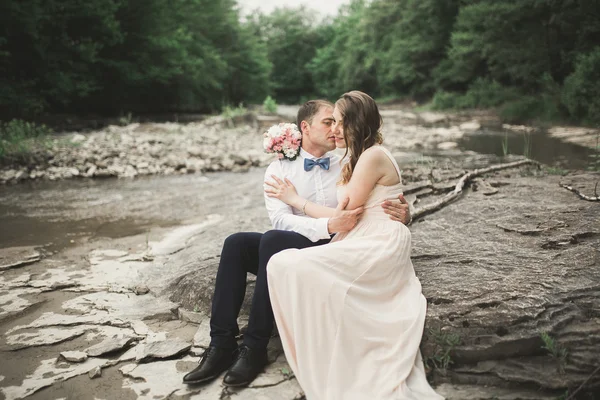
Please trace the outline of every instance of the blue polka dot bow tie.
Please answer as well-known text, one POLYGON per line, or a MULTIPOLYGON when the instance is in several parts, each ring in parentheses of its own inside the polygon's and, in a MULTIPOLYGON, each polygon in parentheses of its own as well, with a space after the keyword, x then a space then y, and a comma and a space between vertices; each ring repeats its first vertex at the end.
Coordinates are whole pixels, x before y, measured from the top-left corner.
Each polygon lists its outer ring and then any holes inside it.
POLYGON ((304 171, 308 171, 312 170, 316 164, 325 170, 329 170, 330 166, 330 159, 331 158, 327 157, 325 158, 321 158, 314 160, 306 158, 304 160, 304 171))

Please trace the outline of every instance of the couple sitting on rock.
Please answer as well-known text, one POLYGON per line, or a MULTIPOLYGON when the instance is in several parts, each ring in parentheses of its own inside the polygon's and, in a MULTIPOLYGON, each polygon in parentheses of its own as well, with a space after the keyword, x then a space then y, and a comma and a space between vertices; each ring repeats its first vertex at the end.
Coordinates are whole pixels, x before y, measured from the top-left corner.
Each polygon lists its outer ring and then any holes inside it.
POLYGON ((302 134, 301 151, 293 161, 283 159, 272 162, 265 173, 265 203, 274 230, 263 233, 236 233, 225 239, 217 275, 211 315, 211 344, 205 352, 198 367, 184 377, 184 382, 190 384, 209 382, 227 370, 223 382, 226 386, 247 386, 268 364, 266 349, 275 320, 287 360, 308 400, 389 399, 441 399, 427 383, 419 347, 425 322, 426 302, 410 259, 411 233, 405 225, 410 219, 408 205, 402 195, 400 170, 390 152, 382 146, 381 117, 375 101, 365 93, 353 91, 342 95, 335 105, 323 100, 311 100, 300 107, 296 123, 302 134), (247 272, 257 275, 247 330, 239 347, 235 339, 239 332, 237 318, 244 298, 247 272), (346 150, 344 158, 329 152, 337 147, 346 150))

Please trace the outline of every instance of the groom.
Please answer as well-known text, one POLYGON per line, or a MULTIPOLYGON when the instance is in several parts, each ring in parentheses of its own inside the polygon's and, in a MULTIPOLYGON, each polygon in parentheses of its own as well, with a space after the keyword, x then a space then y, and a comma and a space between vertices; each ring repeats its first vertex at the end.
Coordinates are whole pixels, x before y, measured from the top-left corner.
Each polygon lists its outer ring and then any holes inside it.
MULTIPOLYGON (((347 199, 338 205, 336 197, 336 186, 341 174, 340 158, 329 152, 335 149, 335 139, 331 129, 333 104, 323 100, 311 100, 300 107, 297 116, 297 124, 302 133, 302 147, 299 155, 294 161, 278 160, 270 164, 265 175, 265 181, 271 180, 271 174, 281 178, 287 177, 295 186, 300 196, 324 206, 338 208, 335 217, 314 219, 276 199, 265 196, 266 207, 274 229, 263 234, 248 232, 237 233, 230 236, 224 242, 213 296, 210 326, 211 342, 198 367, 183 377, 183 383, 194 384, 212 380, 228 369, 223 381, 226 386, 246 386, 261 372, 267 363, 267 345, 273 328, 274 320, 267 285, 266 267, 270 257, 280 251, 290 248, 305 248, 329 243, 333 234, 350 230, 356 225, 363 209, 345 210, 347 199), (247 272, 257 275, 247 330, 244 335, 242 345, 238 347, 235 337, 239 334, 237 319, 246 291, 247 272)), ((386 202, 383 206, 392 219, 405 223, 409 221, 408 205, 401 195, 400 202, 386 202)))

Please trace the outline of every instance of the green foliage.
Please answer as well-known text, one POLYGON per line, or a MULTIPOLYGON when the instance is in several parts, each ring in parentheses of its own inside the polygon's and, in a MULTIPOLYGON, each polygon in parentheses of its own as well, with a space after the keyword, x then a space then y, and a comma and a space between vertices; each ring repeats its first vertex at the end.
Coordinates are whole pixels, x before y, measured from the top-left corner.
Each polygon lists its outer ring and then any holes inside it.
POLYGON ((571 115, 577 118, 584 119, 591 123, 600 123, 600 47, 598 47, 588 54, 582 55, 578 58, 574 71, 566 80, 564 85, 562 98, 571 115))
POLYGON ((247 100, 258 101, 266 96, 269 88, 268 79, 271 66, 266 49, 249 28, 240 22, 235 0, 181 0, 173 3, 160 0, 110 0, 106 1, 56 0, 7 0, 0 7, 0 115, 27 115, 50 111, 103 111, 114 113, 130 110, 137 112, 168 110, 212 110, 224 103, 236 103, 247 100))
POLYGON ((221 115, 225 118, 230 119, 247 114, 248 110, 240 103, 237 107, 233 107, 229 105, 225 105, 222 110, 221 115))
POLYGON ((373 2, 367 13, 371 29, 378 31, 378 35, 372 39, 378 47, 380 55, 380 65, 378 71, 378 78, 383 91, 387 93, 422 95, 432 94, 435 90, 432 74, 437 65, 446 58, 446 50, 449 44, 452 30, 459 8, 459 2, 455 0, 380 0, 373 2))
POLYGON ((119 125, 124 126, 131 124, 133 120, 133 116, 131 112, 128 112, 127 114, 119 118, 119 125))
POLYGON ((495 81, 491 81, 481 78, 477 78, 469 87, 466 93, 448 92, 441 90, 435 93, 431 106, 435 109, 457 109, 480 108, 487 108, 496 107, 514 99, 519 99, 519 94, 514 88, 504 87, 495 81))
POLYGON ((263 107, 266 112, 271 113, 276 113, 278 108, 276 101, 270 96, 267 96, 264 101, 263 103, 263 107))
POLYGON ((278 8, 268 15, 256 15, 247 22, 250 28, 260 39, 267 53, 272 66, 269 76, 269 85, 264 86, 269 88, 279 102, 296 103, 303 97, 313 97, 315 93, 313 78, 307 67, 311 59, 315 56, 317 49, 326 43, 327 38, 316 23, 314 12, 303 7, 296 8, 278 8))
POLYGON ((501 143, 502 147, 502 152, 504 157, 505 157, 509 154, 508 137, 508 133, 505 133, 501 143))
POLYGON ((451 354, 455 347, 460 344, 461 340, 458 334, 448 332, 441 329, 428 329, 429 337, 435 345, 434 351, 432 355, 426 357, 425 361, 426 365, 430 368, 439 370, 443 374, 445 374, 448 368, 453 362, 451 358, 451 354))
POLYGON ((568 174, 569 171, 558 167, 549 166, 545 168, 545 170, 546 172, 551 175, 559 175, 563 176, 567 174, 568 174))
POLYGON ((48 127, 30 122, 14 119, 7 123, 0 123, 0 162, 6 162, 22 160, 28 157, 29 153, 41 147, 45 147, 49 144, 47 136, 53 132, 48 127))
POLYGON ((570 119, 574 122, 600 123, 600 17, 600 0, 579 1, 533 0, 352 0, 331 20, 322 20, 319 12, 305 8, 280 8, 268 15, 256 13, 241 20, 236 0, 179 0, 173 3, 162 0, 6 0, 0 3, 0 116, 9 119, 18 116, 31 117, 44 112, 102 112, 119 115, 164 111, 217 111, 223 104, 260 103, 270 94, 278 103, 298 103, 317 96, 333 100, 348 90, 363 90, 375 97, 432 99, 432 109, 495 107, 510 121, 570 119))
POLYGON ((543 344, 542 348, 548 351, 549 354, 557 361, 560 372, 564 372, 564 368, 566 363, 566 359, 568 354, 567 350, 546 332, 541 332, 540 334, 543 344))

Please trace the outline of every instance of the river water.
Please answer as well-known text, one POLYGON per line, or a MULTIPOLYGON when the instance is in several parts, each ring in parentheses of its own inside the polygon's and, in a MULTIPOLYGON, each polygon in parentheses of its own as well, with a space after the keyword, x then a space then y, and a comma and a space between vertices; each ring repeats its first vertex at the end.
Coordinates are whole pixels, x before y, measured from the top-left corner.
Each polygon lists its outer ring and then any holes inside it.
MULTIPOLYGON (((40 246, 53 251, 75 244, 82 238, 92 239, 98 237, 118 238, 146 232, 153 227, 165 227, 177 225, 184 221, 214 213, 227 214, 226 207, 237 201, 247 201, 235 197, 235 190, 245 185, 249 190, 261 191, 262 168, 255 168, 243 173, 218 173, 143 177, 134 179, 73 179, 61 181, 29 181, 20 184, 0 186, 0 248, 27 245, 40 246)), ((425 155, 434 160, 450 156, 459 164, 464 150, 499 156, 505 153, 526 155, 544 164, 567 169, 586 169, 594 160, 595 150, 562 141, 551 137, 544 132, 526 134, 484 129, 468 134, 458 141, 458 151, 422 151, 421 156, 425 155)), ((388 113, 385 118, 394 119, 396 132, 390 134, 402 135, 403 122, 388 113)), ((419 159, 419 154, 413 149, 405 154, 413 154, 406 159, 419 159)), ((425 128, 421 135, 434 135, 434 128, 425 128)), ((295 111, 289 109, 290 118, 295 111)))
POLYGON ((262 169, 253 169, 245 173, 213 173, 206 176, 202 175, 155 176, 133 179, 77 180, 29 182, 18 185, 0 186, 0 248, 28 245, 41 246, 53 251, 75 244, 82 238, 106 237, 115 238, 143 233, 156 226, 164 227, 177 225, 183 221, 199 218, 214 213, 223 213, 232 202, 246 201, 235 197, 234 191, 243 187, 254 187, 261 192, 262 169))

